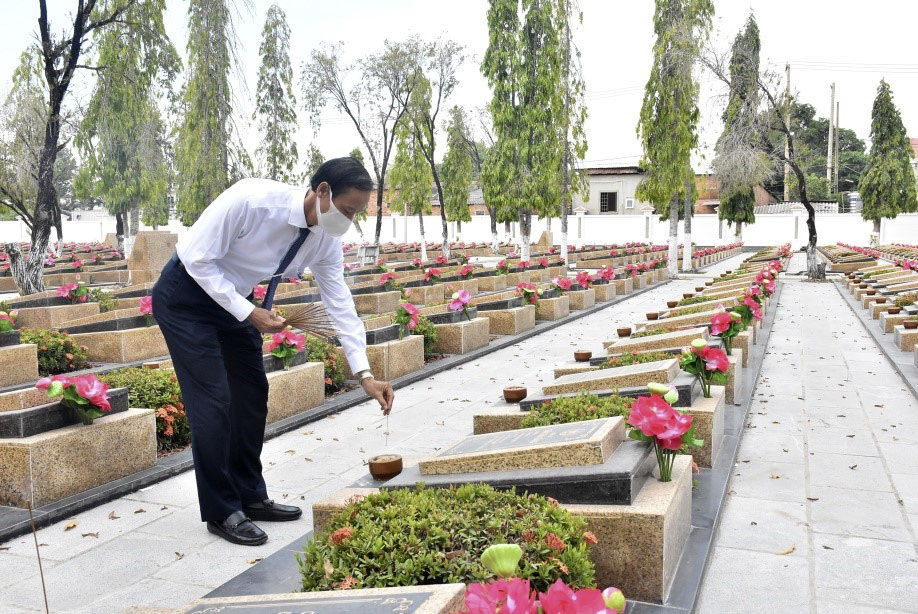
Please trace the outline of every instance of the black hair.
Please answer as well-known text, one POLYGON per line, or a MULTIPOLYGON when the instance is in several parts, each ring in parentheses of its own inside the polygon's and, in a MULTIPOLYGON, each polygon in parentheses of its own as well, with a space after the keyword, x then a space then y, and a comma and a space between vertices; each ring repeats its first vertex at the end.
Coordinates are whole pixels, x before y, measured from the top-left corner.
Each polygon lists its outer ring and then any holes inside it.
POLYGON ((330 186, 333 193, 339 194, 351 189, 355 189, 368 192, 373 190, 374 184, 368 172, 359 161, 351 156, 330 159, 324 162, 311 177, 310 186, 314 192, 321 182, 327 182, 330 186))

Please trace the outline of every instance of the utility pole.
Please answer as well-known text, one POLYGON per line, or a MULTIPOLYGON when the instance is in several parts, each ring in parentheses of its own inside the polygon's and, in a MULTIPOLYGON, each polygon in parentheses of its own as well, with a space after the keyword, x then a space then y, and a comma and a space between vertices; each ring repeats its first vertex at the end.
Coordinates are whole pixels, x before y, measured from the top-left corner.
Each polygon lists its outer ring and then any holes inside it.
POLYGON ((838 194, 839 188, 839 176, 840 162, 839 158, 840 150, 840 101, 836 102, 835 123, 835 147, 834 158, 835 166, 834 171, 835 177, 834 192, 838 194))
POLYGON ((831 85, 830 123, 829 121, 828 141, 827 162, 826 177, 828 187, 833 186, 833 179, 834 163, 833 159, 835 146, 833 141, 834 137, 835 123, 835 84, 834 81, 831 85))
MULTIPOLYGON (((790 102, 791 98, 790 89, 790 64, 786 62, 786 83, 785 102, 786 106, 785 113, 785 122, 788 128, 790 127, 790 102)), ((790 200, 790 166, 788 162, 784 163, 784 203, 790 200)), ((788 159, 790 154, 788 137, 785 137, 785 159, 788 159)))

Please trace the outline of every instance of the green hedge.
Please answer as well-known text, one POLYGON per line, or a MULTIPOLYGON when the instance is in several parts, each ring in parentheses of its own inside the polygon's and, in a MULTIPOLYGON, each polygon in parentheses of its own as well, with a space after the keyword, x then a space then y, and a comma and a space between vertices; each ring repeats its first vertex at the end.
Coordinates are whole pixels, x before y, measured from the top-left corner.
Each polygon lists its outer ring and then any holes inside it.
POLYGON ((87 347, 74 342, 67 333, 43 329, 22 329, 20 338, 22 344, 34 344, 38 346, 37 351, 40 376, 47 376, 61 374, 86 369, 89 365, 87 347))
POLYGON ((615 395, 600 397, 595 395, 583 394, 572 397, 562 397, 544 403, 531 409, 528 416, 522 421, 521 428, 527 428, 552 425, 619 416, 625 417, 630 413, 630 409, 634 399, 615 395))
POLYGON ((190 426, 182 401, 181 391, 173 370, 165 369, 124 368, 103 375, 99 378, 112 388, 126 387, 129 391, 129 406, 137 408, 151 408, 156 410, 158 448, 166 450, 187 446, 190 441, 190 426))

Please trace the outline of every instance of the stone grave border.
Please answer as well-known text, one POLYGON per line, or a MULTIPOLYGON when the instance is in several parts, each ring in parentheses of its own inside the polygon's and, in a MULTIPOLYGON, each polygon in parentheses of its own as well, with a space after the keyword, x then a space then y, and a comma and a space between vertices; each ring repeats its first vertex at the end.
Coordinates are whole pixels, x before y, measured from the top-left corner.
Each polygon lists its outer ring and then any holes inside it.
POLYGON ((902 352, 896 344, 893 335, 884 333, 879 324, 879 320, 872 320, 869 309, 863 309, 856 299, 849 293, 845 291, 839 283, 832 281, 833 285, 865 329, 871 336, 876 343, 887 360, 893 368, 902 378, 913 396, 918 400, 918 367, 915 363, 915 353, 902 352))
MULTIPOLYGON (((692 492, 692 526, 665 604, 659 604, 629 600, 628 614, 691 614, 696 604, 725 499, 728 485, 737 458, 740 442, 778 308, 783 283, 779 281, 772 303, 763 321, 758 343, 752 346, 749 366, 744 371, 744 392, 740 404, 728 405, 725 414, 724 435, 716 466, 710 469, 703 468, 693 477, 699 485, 692 492)), ((299 570, 294 557, 312 538, 314 532, 310 531, 207 594, 205 598, 225 597, 249 594, 269 594, 290 592, 300 585, 299 570)), ((367 475, 349 487, 374 487, 379 485, 367 475)))
MULTIPOLYGON (((40 507, 33 509, 36 528, 41 528, 180 474, 193 468, 192 452, 188 449, 159 459, 151 468, 40 507)), ((577 320, 669 283, 668 279, 576 312, 558 320, 537 322, 535 327, 517 335, 502 336, 480 349, 464 354, 451 355, 425 367, 421 370, 391 381, 394 389, 398 389, 455 367, 478 359, 497 350, 504 349, 542 333, 577 320)), ((290 431, 370 400, 362 389, 358 388, 338 395, 319 406, 267 425, 265 432, 265 441, 290 431)), ((0 544, 31 531, 28 511, 24 509, 0 506, 0 544)), ((71 375, 98 373, 120 368, 138 367, 157 358, 151 358, 141 361, 122 364, 106 363, 71 375)), ((32 385, 16 385, 0 391, 23 389, 32 385)))

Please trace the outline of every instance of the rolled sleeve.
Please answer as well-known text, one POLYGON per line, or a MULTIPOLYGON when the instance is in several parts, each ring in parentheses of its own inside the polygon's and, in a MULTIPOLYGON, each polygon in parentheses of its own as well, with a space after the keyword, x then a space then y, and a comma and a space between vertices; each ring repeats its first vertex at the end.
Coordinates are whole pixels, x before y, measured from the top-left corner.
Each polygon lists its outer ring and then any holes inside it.
POLYGON ((336 330, 352 372, 356 373, 370 368, 366 350, 366 330, 363 322, 359 317, 349 288, 344 281, 343 272, 343 258, 340 242, 329 237, 328 245, 323 246, 322 257, 309 265, 319 289, 323 304, 336 330))

